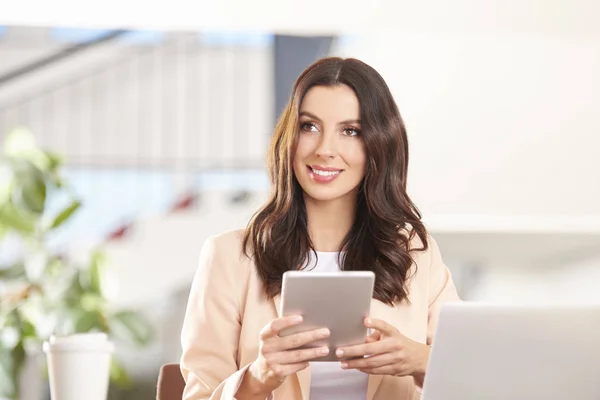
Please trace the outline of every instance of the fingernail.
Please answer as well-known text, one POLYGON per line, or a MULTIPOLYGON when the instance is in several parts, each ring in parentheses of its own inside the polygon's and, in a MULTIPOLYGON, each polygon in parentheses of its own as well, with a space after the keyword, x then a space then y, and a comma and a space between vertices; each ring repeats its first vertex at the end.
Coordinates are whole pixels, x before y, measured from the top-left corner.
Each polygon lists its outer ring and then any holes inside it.
POLYGON ((302 322, 303 319, 302 316, 295 316, 292 318, 292 322, 297 323, 302 322))
POLYGON ((346 362, 342 362, 341 365, 341 367, 345 369, 346 367, 347 369, 348 365, 346 362))
POLYGON ((337 350, 336 351, 336 356, 339 357, 343 356, 344 353, 343 350, 339 349, 337 350))
POLYGON ((322 337, 326 337, 330 335, 329 329, 325 328, 320 330, 319 329, 318 335, 322 337))
POLYGON ((366 318, 365 320, 365 324, 367 325, 371 325, 371 320, 370 318, 366 318))
POLYGON ((324 355, 328 355, 329 353, 329 348, 325 347, 320 349, 319 350, 319 354, 324 355))

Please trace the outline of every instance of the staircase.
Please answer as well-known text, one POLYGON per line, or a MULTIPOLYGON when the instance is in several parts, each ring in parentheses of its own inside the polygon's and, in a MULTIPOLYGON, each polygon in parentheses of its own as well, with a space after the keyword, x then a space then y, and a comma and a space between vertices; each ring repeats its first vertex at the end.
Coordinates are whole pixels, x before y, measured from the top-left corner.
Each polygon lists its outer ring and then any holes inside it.
MULTIPOLYGON (((50 241, 53 246, 70 248, 75 251, 106 242, 121 288, 115 299, 119 304, 142 306, 160 294, 177 290, 191 281, 201 243, 211 233, 243 227, 262 199, 268 183, 263 169, 264 154, 273 124, 272 44, 260 35, 219 35, 215 33, 163 33, 153 36, 137 32, 105 33, 87 32, 88 36, 73 44, 72 32, 50 28, 9 28, 0 45, 0 77, 10 77, 0 81, 0 141, 11 128, 22 125, 31 129, 42 146, 64 156, 67 161, 65 175, 84 205, 70 225, 50 241), (241 191, 253 192, 249 202, 229 207, 230 198, 241 191), (191 195, 197 200, 174 213, 178 200, 191 195), (94 41, 103 35, 114 35, 113 39, 94 41)), ((59 208, 61 199, 49 206, 59 208)))

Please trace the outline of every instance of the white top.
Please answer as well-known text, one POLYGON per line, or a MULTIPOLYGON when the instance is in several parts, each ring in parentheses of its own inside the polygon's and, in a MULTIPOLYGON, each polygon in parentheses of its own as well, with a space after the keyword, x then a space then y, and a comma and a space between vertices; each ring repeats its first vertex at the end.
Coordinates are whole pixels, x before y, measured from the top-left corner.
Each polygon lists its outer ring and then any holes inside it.
MULTIPOLYGON (((311 384, 309 396, 311 400, 365 400, 367 395, 368 375, 356 370, 343 370, 338 362, 311 362, 311 384)), ((317 252, 318 260, 315 266, 312 252, 307 270, 318 272, 330 272, 339 271, 338 257, 340 253, 334 252, 317 252)))

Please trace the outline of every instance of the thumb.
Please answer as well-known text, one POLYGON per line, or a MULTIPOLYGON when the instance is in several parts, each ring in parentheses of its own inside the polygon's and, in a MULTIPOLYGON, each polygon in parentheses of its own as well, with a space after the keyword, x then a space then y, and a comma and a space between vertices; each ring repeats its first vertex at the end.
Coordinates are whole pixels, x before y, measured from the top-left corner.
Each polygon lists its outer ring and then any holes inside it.
POLYGON ((366 339, 366 343, 370 343, 378 341, 381 339, 381 333, 378 331, 374 331, 372 334, 367 336, 366 339))

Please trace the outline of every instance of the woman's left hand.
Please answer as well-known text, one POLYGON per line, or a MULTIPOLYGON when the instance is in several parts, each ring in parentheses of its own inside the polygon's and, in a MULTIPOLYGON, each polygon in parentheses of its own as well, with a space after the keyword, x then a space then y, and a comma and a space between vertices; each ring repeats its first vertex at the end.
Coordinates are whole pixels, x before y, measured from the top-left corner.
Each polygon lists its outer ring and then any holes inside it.
POLYGON ((366 343, 362 344, 339 348, 336 351, 336 355, 342 362, 342 369, 356 369, 368 374, 390 375, 397 376, 413 376, 419 381, 423 381, 429 356, 430 346, 414 341, 401 334, 396 328, 382 320, 366 318, 365 326, 375 331, 368 337, 366 343))

